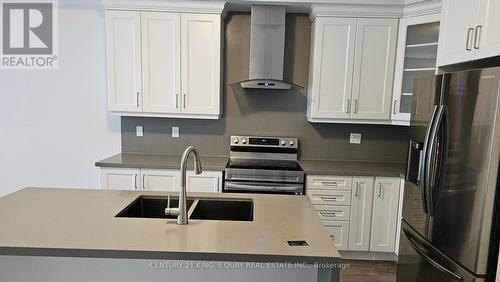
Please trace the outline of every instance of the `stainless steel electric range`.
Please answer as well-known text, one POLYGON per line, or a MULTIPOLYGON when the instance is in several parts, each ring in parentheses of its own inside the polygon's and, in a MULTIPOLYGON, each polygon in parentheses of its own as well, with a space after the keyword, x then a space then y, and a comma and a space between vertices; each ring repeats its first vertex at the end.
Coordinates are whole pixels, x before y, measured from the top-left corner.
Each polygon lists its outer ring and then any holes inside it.
POLYGON ((304 195, 304 173, 298 162, 298 138, 288 137, 268 137, 246 136, 231 136, 230 159, 225 169, 223 192, 288 194, 297 195, 304 195))

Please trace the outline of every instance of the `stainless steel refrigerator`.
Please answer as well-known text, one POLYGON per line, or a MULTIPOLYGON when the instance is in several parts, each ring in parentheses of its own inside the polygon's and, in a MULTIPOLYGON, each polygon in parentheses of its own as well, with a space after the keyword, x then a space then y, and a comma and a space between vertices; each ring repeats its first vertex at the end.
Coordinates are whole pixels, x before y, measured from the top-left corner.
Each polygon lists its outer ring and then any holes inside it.
POLYGON ((500 108, 500 67, 463 72, 451 73, 418 79, 414 83, 414 94, 412 103, 407 172, 403 202, 403 214, 397 272, 397 282, 423 281, 427 282, 440 281, 494 281, 497 266, 499 231, 499 201, 500 108))

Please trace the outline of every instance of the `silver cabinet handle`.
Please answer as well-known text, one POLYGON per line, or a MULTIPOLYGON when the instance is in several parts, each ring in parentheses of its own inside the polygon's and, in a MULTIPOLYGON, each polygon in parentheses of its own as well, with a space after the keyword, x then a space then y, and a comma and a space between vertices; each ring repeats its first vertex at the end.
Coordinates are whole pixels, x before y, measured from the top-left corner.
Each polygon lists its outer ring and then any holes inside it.
POLYGON ((176 103, 176 108, 179 108, 179 94, 176 94, 176 98, 175 105, 176 103))
POLYGON ((186 108, 186 94, 184 94, 183 97, 183 108, 186 108))
POLYGON ((347 109, 346 113, 350 113, 351 109, 351 104, 350 99, 347 99, 347 109))
POLYGON ((140 105, 140 91, 137 91, 136 94, 136 106, 139 107, 140 105))
POLYGON ((382 183, 379 183, 378 195, 376 195, 380 198, 382 194, 382 183))
POLYGON ((357 114, 358 112, 358 99, 356 99, 354 100, 355 104, 354 113, 357 114))
POLYGON ((336 240, 335 239, 334 235, 330 235, 330 237, 332 240, 336 240))
POLYGON ((136 173, 134 176, 134 185, 135 189, 138 189, 138 183, 137 179, 138 175, 136 173))
POLYGON ((146 189, 145 178, 146 180, 146 176, 145 173, 142 177, 142 187, 143 185, 142 189, 145 190, 146 189))
POLYGON ((322 181, 321 183, 326 186, 337 186, 337 182, 335 181, 322 181))
POLYGON ((337 201, 337 198, 336 197, 328 196, 321 196, 321 199, 325 201, 337 201))
POLYGON ((396 110, 397 102, 399 101, 395 100, 394 99, 393 110, 393 114, 397 114, 396 110))
POLYGON ((359 182, 356 182, 355 191, 355 197, 358 197, 359 187, 359 182))
POLYGON ((469 28, 467 31, 466 48, 467 51, 471 51, 472 49, 472 47, 469 47, 469 42, 470 44, 471 45, 472 45, 471 36, 471 32, 474 32, 474 28, 469 28))
POLYGON ((319 212, 322 216, 329 217, 336 217, 336 212, 334 211, 321 211, 319 212))
POLYGON ((476 26, 474 34, 474 47, 475 49, 479 49, 480 47, 480 38, 482 30, 482 25, 477 25, 479 26, 476 26))

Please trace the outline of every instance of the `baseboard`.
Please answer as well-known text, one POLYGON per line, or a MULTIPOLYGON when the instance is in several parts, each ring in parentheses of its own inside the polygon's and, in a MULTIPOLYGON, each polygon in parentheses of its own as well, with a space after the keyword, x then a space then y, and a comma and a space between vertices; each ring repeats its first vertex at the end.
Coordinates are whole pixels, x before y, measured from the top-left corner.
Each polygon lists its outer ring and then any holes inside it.
POLYGON ((352 251, 339 251, 340 254, 342 259, 368 260, 389 261, 397 261, 397 256, 395 253, 377 252, 372 252, 352 251))

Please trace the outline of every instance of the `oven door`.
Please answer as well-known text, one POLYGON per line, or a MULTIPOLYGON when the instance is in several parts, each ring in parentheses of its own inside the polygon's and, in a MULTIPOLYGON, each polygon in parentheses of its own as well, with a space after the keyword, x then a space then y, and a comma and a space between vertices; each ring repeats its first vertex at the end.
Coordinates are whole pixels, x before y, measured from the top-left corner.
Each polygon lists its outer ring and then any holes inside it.
POLYGON ((226 181, 233 181, 237 182, 241 181, 256 182, 267 182, 271 183, 275 182, 286 183, 297 183, 299 184, 304 183, 304 172, 302 171, 277 170, 265 169, 234 168, 233 168, 226 168, 224 177, 226 181))
POLYGON ((223 192, 249 193, 262 193, 283 194, 287 194, 302 195, 304 191, 304 185, 296 183, 287 183, 265 182, 247 182, 229 181, 225 181, 223 192))

